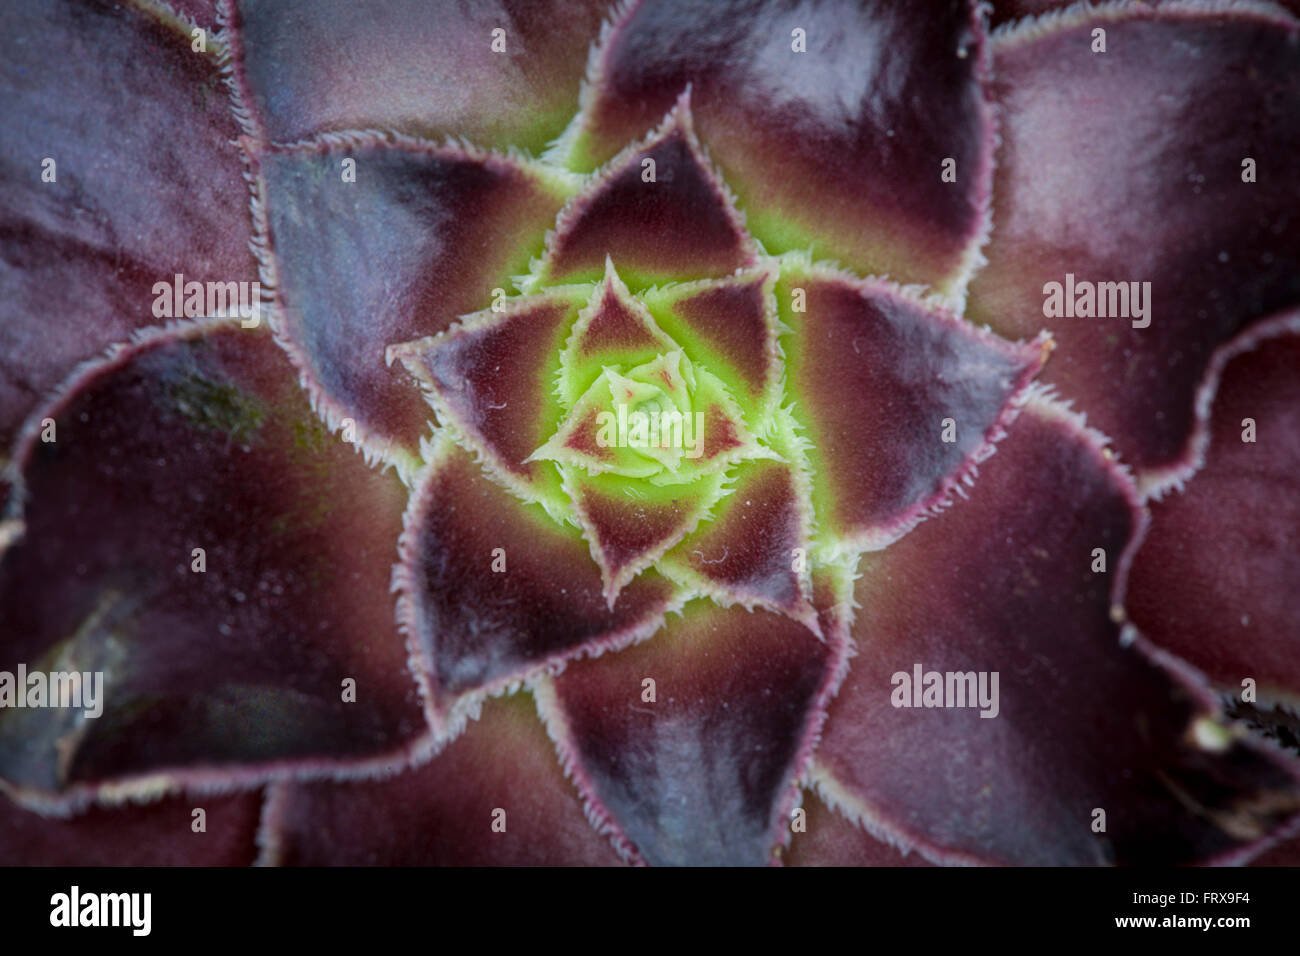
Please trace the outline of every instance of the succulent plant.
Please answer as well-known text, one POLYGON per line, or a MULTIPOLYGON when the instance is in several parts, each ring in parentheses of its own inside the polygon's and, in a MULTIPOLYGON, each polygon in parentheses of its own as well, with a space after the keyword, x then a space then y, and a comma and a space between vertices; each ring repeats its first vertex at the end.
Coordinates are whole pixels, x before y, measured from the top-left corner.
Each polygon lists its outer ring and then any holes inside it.
POLYGON ((31 0, 0 11, 6 203, 0 329, 0 433, 7 503, 0 539, 0 862, 651 864, 1181 863, 1292 860, 1300 812, 1300 564, 1300 21, 1283 6, 1210 0, 1084 5, 897 0, 795 2, 290 0, 31 0))

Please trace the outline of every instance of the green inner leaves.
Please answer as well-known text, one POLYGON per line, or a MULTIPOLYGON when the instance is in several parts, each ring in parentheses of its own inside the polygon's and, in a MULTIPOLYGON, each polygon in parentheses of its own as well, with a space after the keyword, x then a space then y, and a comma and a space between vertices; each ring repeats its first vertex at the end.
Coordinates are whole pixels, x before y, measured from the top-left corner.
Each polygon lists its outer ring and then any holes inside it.
MULTIPOLYGON (((729 275, 631 292, 611 257, 606 256, 603 276, 596 282, 537 288, 473 314, 445 333, 389 348, 389 361, 399 358, 421 382, 442 423, 478 454, 485 469, 523 499, 541 504, 554 521, 578 525, 602 574, 611 608, 621 588, 679 544, 689 548, 697 527, 707 527, 725 505, 745 461, 778 465, 755 473, 795 475, 771 520, 793 533, 804 550, 811 527, 804 448, 781 425, 784 380, 776 291, 779 262, 741 268, 729 275)), ((767 602, 789 613, 808 610, 799 585, 764 571, 763 588, 783 591, 767 602)), ((732 575, 760 581, 746 569, 731 569, 732 575)), ((787 535, 771 546, 786 557, 787 535)), ((751 598, 769 600, 759 589, 751 598)))
POLYGON ((676 350, 625 373, 618 367, 606 367, 550 440, 530 456, 529 460, 548 460, 580 466, 593 475, 607 473, 650 480, 655 484, 682 484, 721 470, 735 461, 765 454, 765 450, 743 424, 739 408, 730 398, 722 382, 702 369, 697 370, 676 350))
POLYGON ((561 351, 554 392, 564 410, 557 418, 553 434, 527 457, 526 463, 553 462, 605 581, 607 598, 613 602, 621 588, 702 522, 708 522, 716 505, 728 494, 734 464, 749 459, 786 460, 756 436, 773 434, 769 420, 779 392, 779 353, 775 346, 774 305, 769 304, 771 282, 764 273, 737 279, 738 298, 706 302, 710 309, 686 309, 676 318, 672 307, 729 291, 725 281, 653 290, 656 305, 682 335, 680 341, 664 331, 644 302, 631 294, 609 260, 602 280, 595 284, 561 351), (730 362, 727 345, 691 324, 714 320, 718 307, 741 320, 757 317, 753 340, 730 362), (723 372, 717 376, 691 355, 704 355, 723 372))
POLYGON ((557 392, 569 409, 552 437, 534 452, 527 461, 547 460, 582 469, 590 476, 611 475, 644 480, 652 485, 682 485, 719 473, 736 461, 768 454, 746 424, 746 416, 725 382, 692 362, 668 335, 660 329, 644 306, 632 298, 608 262, 606 276, 597 286, 587 307, 583 309, 562 355, 557 392))

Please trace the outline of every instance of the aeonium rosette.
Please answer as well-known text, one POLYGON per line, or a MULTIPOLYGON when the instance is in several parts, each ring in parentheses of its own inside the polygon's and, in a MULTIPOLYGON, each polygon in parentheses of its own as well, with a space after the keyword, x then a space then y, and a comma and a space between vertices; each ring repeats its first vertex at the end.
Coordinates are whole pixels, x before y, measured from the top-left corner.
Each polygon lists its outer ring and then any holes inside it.
MULTIPOLYGON (((467 315, 444 333, 388 348, 388 361, 401 360, 423 385, 444 434, 434 460, 456 461, 455 445, 475 455, 490 478, 519 497, 518 514, 544 512, 557 526, 548 533, 563 537, 574 524, 590 555, 569 560, 598 568, 606 608, 593 620, 577 594, 561 587, 554 615, 574 636, 614 645, 645 634, 646 609, 676 609, 695 596, 720 606, 762 607, 802 625, 805 638, 819 640, 817 655, 844 652, 822 629, 814 604, 813 568, 823 568, 827 597, 847 581, 845 555, 864 542, 883 543, 948 497, 955 482, 985 454, 1046 354, 1047 339, 1017 347, 962 323, 941 308, 889 283, 869 282, 800 254, 770 257, 748 232, 728 190, 692 133, 689 90, 653 132, 580 181, 527 274, 515 280, 522 292, 467 315), (932 427, 914 432, 916 444, 943 447, 902 489, 869 467, 849 478, 850 493, 818 473, 814 450, 838 430, 849 441, 900 415, 932 427), (903 364, 884 409, 851 376, 881 375, 867 356, 888 347, 891 334, 913 337, 941 353, 953 372, 953 395, 903 364), (862 486, 876 486, 876 511, 863 513, 862 486), (816 502, 822 505, 826 532, 819 531, 816 502)), ((442 653, 479 655, 468 644, 458 647, 453 635, 485 633, 492 598, 457 598, 462 572, 440 573, 459 549, 423 525, 419 512, 407 527, 407 561, 401 577, 406 623, 433 655, 431 698, 448 709, 465 690, 517 679, 517 663, 437 660, 442 653), (444 682, 444 671, 468 673, 477 663, 476 683, 444 682), (434 606, 459 607, 459 618, 442 617, 434 606)), ((523 530, 505 533, 502 564, 536 545, 523 530)), ((511 638, 537 640, 536 628, 510 623, 511 638)), ((511 590, 510 579, 485 579, 486 587, 511 590)))
POLYGON ((1297 398, 1285 372, 1296 330, 1297 185, 1271 174, 1241 191, 1239 153, 1268 170, 1294 154, 1296 20, 1246 3, 1114 4, 1014 23, 991 38, 985 8, 972 2, 504 2, 498 7, 407 0, 225 1, 202 50, 188 19, 159 0, 51 0, 10 6, 6 70, 25 149, 58 153, 58 178, 18 204, 10 353, 0 404, 13 496, 0 527, 1 668, 102 674, 102 715, 32 708, 0 714, 0 837, 56 857, 64 827, 120 849, 113 821, 131 819, 150 837, 129 850, 280 862, 1120 862, 1248 859, 1273 841, 1297 812, 1297 762, 1222 714, 1212 695, 1258 665, 1271 689, 1297 686, 1280 644, 1296 618, 1259 502, 1290 473, 1285 443, 1260 444, 1267 462, 1223 471, 1225 436, 1248 414, 1279 435, 1297 398), (153 284, 183 274, 197 283, 260 279, 270 321, 250 330, 224 314, 160 326, 149 315, 153 284), (1043 288, 1080 289, 1142 289, 1141 322, 1044 307, 1043 288), (144 137, 73 106, 126 88, 144 137), (1223 593, 1222 566, 1249 566, 1249 615, 1223 593), (1166 526, 1141 545, 1159 496, 1186 484, 1166 526), (1205 562, 1185 541, 1237 539, 1252 541, 1205 562), (215 840, 187 843, 197 794, 215 840))

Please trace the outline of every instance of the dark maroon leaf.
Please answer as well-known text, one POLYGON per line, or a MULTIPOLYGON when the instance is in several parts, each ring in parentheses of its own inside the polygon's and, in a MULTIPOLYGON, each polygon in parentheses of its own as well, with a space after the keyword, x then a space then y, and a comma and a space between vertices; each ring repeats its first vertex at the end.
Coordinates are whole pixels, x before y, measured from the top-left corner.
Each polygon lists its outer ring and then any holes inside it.
POLYGON ((692 128, 690 97, 685 94, 666 104, 663 120, 642 142, 632 144, 603 167, 567 205, 548 244, 539 277, 546 281, 593 281, 602 277, 607 257, 634 291, 654 283, 723 276, 755 263, 755 249, 730 196, 701 149, 692 128))
POLYGON ((562 203, 561 187, 534 167, 503 156, 405 139, 393 141, 376 134, 355 134, 264 154, 259 161, 266 184, 269 245, 288 349, 331 428, 352 417, 357 439, 398 458, 409 471, 430 413, 404 369, 386 365, 387 346, 442 331, 462 314, 490 307, 505 296, 505 276, 525 271, 562 203), (345 180, 344 161, 355 160, 355 182, 345 180))
POLYGON ((1136 647, 1123 645, 1135 631, 1116 622, 1126 566, 1143 519, 1134 486, 1069 414, 1039 399, 1027 407, 966 501, 883 552, 863 556, 856 595, 860 610, 852 628, 859 653, 830 711, 818 761, 850 815, 881 826, 934 861, 1032 864, 1134 864, 1150 861, 1204 862, 1241 860, 1300 810, 1300 765, 1212 717, 1213 702, 1205 687, 1175 661, 1150 662, 1136 647), (975 677, 976 686, 946 678, 947 673, 975 677), (918 672, 939 674, 939 692, 918 672))
POLYGON ((805 831, 795 831, 790 848, 782 860, 786 866, 859 866, 910 867, 931 865, 919 853, 902 851, 868 833, 831 808, 813 790, 805 790, 803 804, 806 815, 805 831))
POLYGON ((1240 696, 1244 679, 1252 679, 1257 700, 1300 702, 1300 559, 1295 540, 1300 511, 1300 315, 1290 315, 1252 330, 1233 350, 1254 348, 1228 362, 1214 400, 1205 465, 1181 492, 1152 503, 1153 525, 1135 560, 1127 604, 1132 619, 1155 644, 1177 654, 1206 673, 1210 680, 1240 696))
POLYGON ((810 580, 807 571, 813 561, 810 539, 812 515, 807 480, 795 465, 783 461, 759 460, 738 465, 730 493, 715 504, 713 517, 666 555, 660 565, 664 572, 677 576, 722 603, 756 604, 783 612, 815 628, 816 615, 810 602, 810 580))
POLYGON ((704 280, 648 291, 643 298, 662 328, 683 348, 690 359, 723 379, 746 413, 746 422, 754 430, 766 419, 779 396, 781 366, 772 273, 766 268, 717 280, 704 280))
POLYGON ((584 819, 582 803, 560 767, 552 745, 526 694, 487 702, 480 720, 471 721, 462 734, 431 760, 391 778, 375 781, 301 783, 273 787, 263 839, 265 862, 292 865, 337 865, 388 866, 617 865, 620 861, 609 842, 584 819))
POLYGON ((598 0, 503 0, 490 4, 434 0, 371 0, 362 8, 350 0, 315 0, 308 6, 293 0, 235 0, 236 72, 246 100, 270 140, 289 141, 321 132, 380 126, 423 136, 464 135, 485 146, 521 146, 537 151, 563 130, 576 108, 588 47, 598 34, 606 3, 598 0))
POLYGON ((832 607, 830 595, 822 595, 824 643, 801 624, 766 611, 749 612, 695 601, 649 642, 616 654, 576 663, 538 687, 539 708, 598 825, 608 826, 619 849, 632 860, 663 864, 761 864, 774 862, 776 848, 789 840, 790 815, 798 796, 796 784, 821 723, 824 705, 841 676, 845 650, 841 609, 832 607))
POLYGON ((1194 466, 1195 403, 1216 347, 1253 322, 1300 302, 1300 180, 1294 174, 1300 126, 1300 23, 1262 6, 1210 4, 1161 5, 1157 10, 1135 4, 1096 12, 1083 8, 999 35, 995 43, 995 89, 1004 119, 994 196, 996 229, 985 252, 990 262, 971 285, 970 316, 1006 335, 1027 335, 1046 326, 1060 346, 1044 377, 1085 408, 1091 423, 1113 438, 1120 454, 1139 470, 1140 485, 1146 493, 1186 478, 1194 466), (1092 53, 1094 28, 1105 30, 1106 53, 1092 53), (1068 303, 1075 309, 1055 318, 1044 314, 1068 303))
POLYGON ((51 0, 39 3, 5 3, 0 10, 0 127, 0 188, 6 196, 0 218, 0 455, 6 453, 23 418, 79 363, 128 338, 133 331, 178 316, 154 314, 154 283, 172 284, 177 273, 187 282, 254 282, 259 275, 248 245, 252 229, 240 155, 233 142, 239 135, 214 53, 194 53, 189 36, 128 4, 75 0, 51 0))
POLYGON ((971 481, 978 463, 988 456, 1014 416, 1016 404, 1045 359, 1051 344, 1042 338, 1022 345, 1007 342, 885 282, 857 279, 835 270, 790 260, 784 264, 776 292, 781 318, 794 332, 782 338, 786 357, 789 395, 810 442, 817 518, 825 530, 859 547, 879 547, 893 541, 950 500, 953 492, 971 481))
POLYGON ((388 590, 405 495, 395 476, 370 470, 347 445, 328 436, 309 408, 286 358, 265 329, 245 330, 229 319, 155 334, 82 374, 45 413, 55 431, 33 425, 17 455, 26 493, 25 536, 0 557, 0 671, 91 674, 82 707, 6 708, 0 712, 0 774, 18 786, 38 791, 78 791, 126 779, 133 790, 152 793, 174 781, 210 784, 263 779, 271 771, 326 772, 342 765, 390 765, 426 730, 388 590))
POLYGON ((19 807, 0 794, 0 865, 13 866, 115 867, 120 866, 248 866, 257 856, 256 836, 263 799, 261 790, 233 795, 210 794, 166 797, 146 804, 97 805, 66 819, 45 817, 19 807))
POLYGON ((649 636, 659 628, 666 610, 677 606, 673 586, 651 572, 625 588, 614 607, 607 606, 600 573, 579 532, 548 517, 539 506, 524 504, 486 478, 468 454, 448 443, 441 446, 408 507, 397 584, 402 593, 399 614, 421 671, 434 724, 444 726, 457 705, 462 712, 483 690, 498 691, 525 675, 584 653, 599 653, 649 636))
POLYGON ((580 468, 566 470, 566 487, 576 517, 589 544, 592 558, 601 570, 605 596, 611 607, 624 586, 692 531, 708 516, 710 508, 721 493, 723 480, 717 475, 683 485, 670 485, 662 488, 644 487, 644 482, 612 475, 587 476, 580 468))
POLYGON ((558 516, 563 506, 558 473, 551 461, 527 459, 553 434, 563 410, 551 387, 560 365, 560 350, 577 315, 583 290, 565 289, 503 302, 500 312, 490 308, 465 318, 461 324, 439 336, 393 346, 386 352, 389 363, 400 359, 425 387, 442 423, 455 429, 497 478, 526 499, 540 502, 558 516))
POLYGON ((979 83, 986 64, 983 30, 972 3, 937 0, 902 5, 884 0, 743 2, 646 0, 632 5, 602 47, 580 126, 565 136, 571 162, 590 169, 656 125, 688 85, 701 138, 737 194, 752 229, 771 253, 808 249, 864 273, 887 274, 906 282, 924 282, 959 295, 987 221, 993 134, 991 116, 979 83), (956 182, 942 180, 945 159, 955 160, 956 182))

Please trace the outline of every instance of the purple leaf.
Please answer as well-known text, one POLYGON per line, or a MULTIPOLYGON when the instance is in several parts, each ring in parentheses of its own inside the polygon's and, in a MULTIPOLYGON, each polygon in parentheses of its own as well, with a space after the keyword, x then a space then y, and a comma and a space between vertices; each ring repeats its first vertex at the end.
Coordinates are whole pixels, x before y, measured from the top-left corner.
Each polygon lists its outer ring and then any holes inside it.
POLYGON ((1245 351, 1227 363, 1214 400, 1205 465, 1183 491, 1152 503, 1153 526, 1135 558, 1127 606, 1134 621, 1155 644, 1184 658, 1234 695, 1242 694, 1244 678, 1254 679, 1259 702, 1283 700, 1293 709, 1300 696, 1300 587, 1300 559, 1294 538, 1300 515, 1300 314, 1292 314, 1253 328, 1229 353, 1245 351))
POLYGON ((539 708, 598 825, 609 827, 620 851, 636 862, 700 865, 757 865, 774 862, 776 848, 789 840, 790 814, 798 795, 794 782, 803 769, 821 721, 825 702, 841 676, 845 650, 841 612, 822 601, 825 644, 801 624, 766 611, 749 612, 696 601, 649 642, 618 654, 576 663, 538 687, 539 708))
POLYGON ((463 135, 484 146, 523 146, 536 151, 562 132, 576 105, 587 49, 598 33, 606 3, 589 0, 508 0, 469 4, 447 0, 371 0, 361 9, 351 0, 315 0, 308 6, 293 0, 236 0, 232 24, 237 38, 235 70, 246 102, 270 141, 291 141, 321 132, 379 126, 422 136, 463 135))
POLYGON ((597 653, 650 636, 661 625, 665 611, 677 606, 673 586, 655 574, 646 574, 625 589, 613 609, 606 605, 601 575, 578 531, 553 521, 537 506, 524 504, 486 478, 465 452, 447 443, 440 448, 411 501, 402 542, 402 563, 395 579, 402 595, 398 613, 408 634, 435 725, 443 727, 455 706, 463 707, 482 691, 498 691, 525 675, 583 653, 597 653))
POLYGON ((189 35, 131 5, 51 0, 43 3, 5 3, 0 13, 1 158, 0 186, 6 195, 0 226, 5 252, 0 268, 0 453, 7 453, 21 421, 78 364, 143 327, 177 316, 154 317, 155 282, 171 284, 178 273, 188 282, 256 281, 257 265, 250 251, 249 194, 235 140, 241 132, 231 114, 213 46, 206 55, 192 52, 189 35))
POLYGON ((869 834, 829 807, 814 791, 809 790, 804 793, 803 808, 806 812, 805 831, 794 833, 791 846, 782 860, 786 866, 843 866, 923 867, 932 865, 917 852, 905 852, 869 834))
POLYGON ((901 5, 883 0, 824 0, 812 2, 634 2, 602 45, 578 128, 565 135, 572 163, 587 168, 604 161, 655 125, 688 86, 700 137, 736 193, 753 231, 771 253, 812 249, 816 257, 835 259, 856 270, 956 291, 964 281, 979 237, 986 227, 993 144, 992 119, 979 82, 986 67, 984 30, 971 3, 930 0, 901 5), (942 180, 944 160, 955 161, 955 183, 942 180))
POLYGON ((567 205, 547 246, 539 277, 546 281, 594 281, 602 276, 607 256, 633 290, 658 282, 722 276, 755 264, 755 247, 727 191, 698 144, 691 123, 690 95, 683 94, 643 142, 632 144, 609 161, 567 205))
POLYGON ((1112 438, 1119 453, 1138 470, 1143 492, 1157 491, 1188 476, 1194 466, 1195 399, 1216 348, 1256 320, 1300 302, 1300 181, 1293 173, 1300 140, 1300 23, 1266 7, 1188 4, 1072 9, 1071 13, 1003 32, 995 39, 995 92, 1004 117, 994 197, 995 230, 985 253, 990 262, 971 285, 970 315, 1005 335, 1027 335, 1046 326, 1060 345, 1044 377, 1087 409, 1090 422, 1112 438), (1105 30, 1106 52, 1091 52, 1097 28, 1105 30))
POLYGON ((377 134, 356 134, 264 154, 259 161, 267 192, 268 240, 282 314, 280 331, 331 427, 353 417, 358 439, 369 438, 374 449, 405 456, 408 470, 428 419, 428 410, 406 374, 385 364, 388 345, 447 330, 458 315, 490 307, 504 275, 525 270, 563 201, 559 187, 536 168, 507 157, 405 139, 391 141, 377 134), (355 161, 355 181, 347 181, 346 159, 355 161))
POLYGON ((288 784, 273 788, 262 836, 265 862, 286 865, 410 866, 617 865, 621 862, 611 846, 584 818, 581 801, 561 769, 552 746, 527 696, 519 695, 511 699, 486 701, 481 720, 474 720, 435 757, 398 776, 382 780, 288 784))
MULTIPOLYGON (((813 564, 811 539, 812 512, 807 479, 798 466, 783 461, 761 460, 741 463, 736 469, 731 491, 714 505, 712 520, 699 527, 661 560, 660 568, 724 604, 741 603, 747 607, 757 604, 789 615, 816 630, 816 615, 810 602, 810 582, 807 570, 813 564)), ((790 448, 780 448, 790 456, 790 448)))
POLYGON ((767 268, 714 280, 705 280, 646 291, 644 300, 661 326, 684 350, 689 358, 723 380, 746 413, 746 423, 754 430, 767 418, 779 395, 782 366, 777 337, 780 330, 776 318, 773 275, 767 268))
POLYGON ((882 281, 857 279, 832 269, 787 259, 776 292, 781 318, 794 332, 783 338, 790 396, 810 442, 817 518, 825 530, 859 547, 881 547, 905 533, 928 512, 942 506, 960 484, 968 483, 977 463, 988 455, 1015 413, 1015 406, 1046 357, 1051 344, 1042 338, 1027 344, 1012 344, 882 281))
POLYGON ((587 475, 579 468, 567 468, 565 486, 577 519, 590 548, 592 558, 600 568, 606 599, 612 607, 622 589, 642 571, 685 537, 703 520, 722 492, 722 475, 708 476, 686 485, 646 486, 646 482, 615 475, 587 475))
POLYGON ((123 866, 249 866, 257 857, 256 837, 263 800, 261 790, 230 795, 202 794, 168 796, 146 804, 95 805, 68 819, 43 817, 17 806, 0 794, 0 857, 6 866, 118 867, 123 866))
POLYGON ((1131 482, 1069 414, 1039 398, 1028 406, 969 496, 938 521, 924 523, 899 543, 861 560, 854 635, 859 653, 831 709, 817 761, 839 802, 852 816, 936 861, 1042 865, 1225 862, 1243 858, 1300 811, 1300 764, 1215 717, 1207 689, 1174 661, 1151 662, 1135 647, 1123 646, 1115 607, 1123 598, 1123 577, 1144 518, 1131 482))
POLYGON ((370 470, 350 448, 327 435, 307 405, 288 362, 265 329, 245 330, 229 319, 156 333, 84 371, 43 414, 54 422, 53 432, 33 422, 17 455, 25 494, 25 536, 0 556, 0 616, 6 623, 0 671, 97 674, 99 717, 82 717, 90 708, 3 709, 0 724, 0 774, 20 787, 41 791, 79 791, 126 780, 147 793, 169 782, 220 783, 263 779, 269 771, 323 772, 343 762, 387 764, 400 758, 425 727, 394 614, 388 582, 406 494, 394 475, 370 470))
POLYGON ((560 350, 582 302, 585 289, 569 288, 505 302, 499 312, 490 308, 466 317, 463 322, 437 337, 396 345, 388 350, 388 361, 400 359, 422 384, 442 423, 455 429, 495 477, 525 499, 539 501, 556 515, 562 507, 557 470, 549 461, 527 460, 553 432, 563 410, 551 387, 560 365, 560 350))

